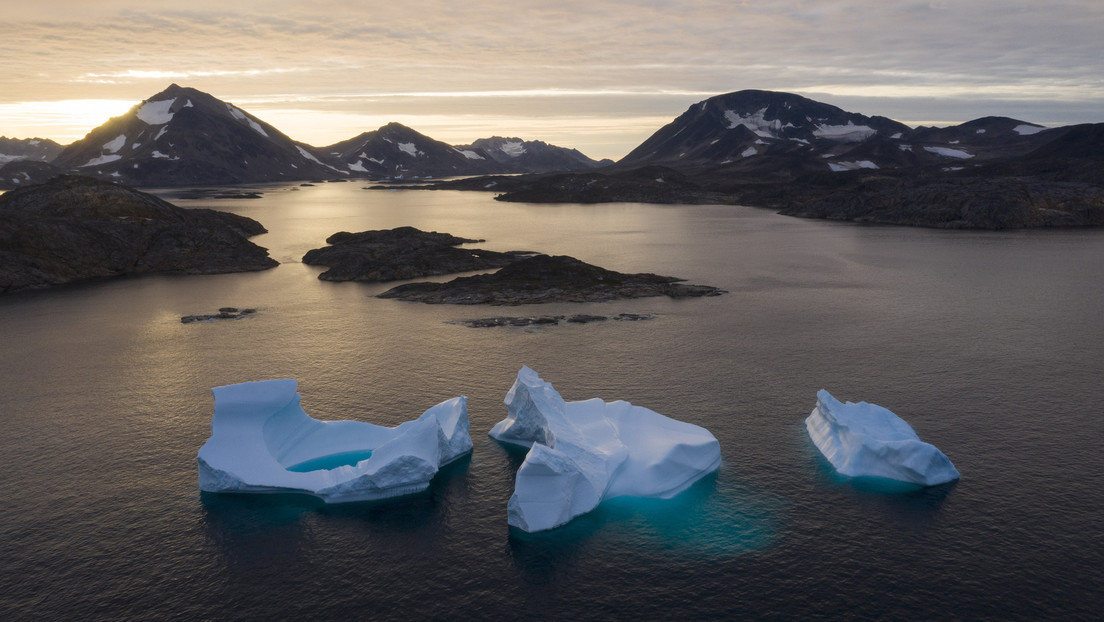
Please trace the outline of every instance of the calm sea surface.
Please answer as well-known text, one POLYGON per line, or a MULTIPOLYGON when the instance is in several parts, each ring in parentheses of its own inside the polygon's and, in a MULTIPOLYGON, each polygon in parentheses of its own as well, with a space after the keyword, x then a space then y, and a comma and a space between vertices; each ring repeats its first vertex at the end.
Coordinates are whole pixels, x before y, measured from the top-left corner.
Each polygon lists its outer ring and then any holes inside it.
POLYGON ((485 619, 1099 619, 1104 570, 1104 230, 975 233, 855 226, 794 219, 749 207, 504 204, 478 193, 362 190, 358 183, 266 188, 261 200, 178 200, 182 206, 222 208, 258 219, 271 231, 254 239, 283 264, 260 274, 122 279, 0 298, 0 619, 222 620, 485 619), (423 495, 383 502, 328 506, 309 497, 200 494, 195 454, 209 434, 213 386, 279 377, 297 378, 305 410, 315 417, 397 424, 454 395, 468 395, 474 455, 445 469, 423 495), (707 428, 721 441, 722 469, 671 501, 615 500, 555 531, 530 535, 508 529, 505 509, 522 456, 506 450, 485 435, 506 413, 501 401, 523 363, 535 369, 568 399, 622 399, 707 428), (662 299, 502 308, 421 305, 371 297, 390 286, 323 282, 298 259, 333 233, 406 225, 487 240, 481 248, 564 253, 613 270, 674 275, 730 291, 726 296, 682 301, 662 299), (906 493, 881 490, 836 477, 809 440, 802 424, 822 387, 844 400, 869 401, 892 409, 950 457, 963 476, 955 485, 906 493), (655 313, 656 320, 547 327, 472 329, 449 321, 498 315, 655 313), (183 325, 180 316, 213 312, 224 305, 259 309, 248 319, 183 325))

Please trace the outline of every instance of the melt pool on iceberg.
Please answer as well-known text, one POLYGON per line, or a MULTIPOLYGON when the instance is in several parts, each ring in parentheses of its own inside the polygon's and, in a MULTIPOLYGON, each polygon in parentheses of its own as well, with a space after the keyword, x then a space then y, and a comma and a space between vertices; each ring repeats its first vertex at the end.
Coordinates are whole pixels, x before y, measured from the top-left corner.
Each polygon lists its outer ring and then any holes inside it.
POLYGON ((360 421, 319 421, 308 416, 301 407, 295 379, 276 379, 223 386, 212 388, 215 402, 211 436, 198 452, 199 489, 211 492, 303 493, 313 495, 331 503, 378 499, 419 492, 426 489, 439 468, 469 453, 472 449, 465 396, 455 397, 426 410, 420 417, 391 428, 360 421))
POLYGON ((939 449, 921 440, 909 424, 889 410, 877 405, 864 402, 843 404, 836 399, 827 391, 822 389, 817 394, 817 405, 805 422, 810 437, 820 451, 840 474, 853 477, 873 477, 886 478, 926 486, 934 486, 958 479, 960 475, 948 458, 939 449))
POLYGON ((508 503, 508 524, 530 533, 555 528, 595 508, 604 499, 620 496, 671 498, 720 466, 721 457, 718 440, 705 429, 623 401, 605 402, 599 398, 566 403, 552 385, 540 379, 536 372, 523 365, 505 399, 509 415, 490 430, 490 436, 498 441, 531 448, 517 473, 514 492, 508 503))

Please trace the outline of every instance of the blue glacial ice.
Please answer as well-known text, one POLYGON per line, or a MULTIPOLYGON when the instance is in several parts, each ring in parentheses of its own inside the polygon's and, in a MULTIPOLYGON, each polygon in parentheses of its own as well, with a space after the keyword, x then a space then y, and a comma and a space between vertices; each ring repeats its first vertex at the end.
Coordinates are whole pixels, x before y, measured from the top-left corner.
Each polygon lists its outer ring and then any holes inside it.
POLYGON ((670 418, 624 401, 605 402, 599 398, 566 403, 555 389, 527 367, 522 367, 505 400, 509 416, 492 428, 489 435, 499 441, 531 448, 516 475, 514 492, 508 503, 508 524, 530 533, 555 528, 595 508, 603 499, 621 496, 671 498, 720 466, 721 457, 718 440, 706 429, 670 418))
POLYGON ((332 503, 379 499, 423 491, 441 466, 468 454, 472 450, 465 396, 453 398, 432 407, 418 418, 392 428, 356 421, 319 421, 308 416, 301 408, 296 379, 278 379, 223 386, 212 389, 215 401, 211 436, 198 452, 199 488, 209 492, 306 493, 332 503))
POLYGON ((890 411, 880 406, 864 402, 843 404, 822 388, 817 394, 817 405, 806 420, 806 428, 815 445, 840 474, 853 477, 871 477, 886 478, 924 486, 933 486, 958 479, 960 475, 948 458, 933 445, 921 441, 909 424, 890 411))

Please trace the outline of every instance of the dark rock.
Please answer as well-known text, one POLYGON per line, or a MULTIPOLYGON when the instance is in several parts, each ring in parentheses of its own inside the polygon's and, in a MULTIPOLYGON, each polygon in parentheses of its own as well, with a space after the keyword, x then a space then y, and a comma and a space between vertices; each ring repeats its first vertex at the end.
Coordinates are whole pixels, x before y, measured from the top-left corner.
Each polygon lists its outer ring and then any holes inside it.
POLYGON ((521 327, 535 325, 557 325, 565 316, 541 316, 519 317, 508 317, 500 316, 498 317, 484 318, 458 321, 454 323, 476 328, 480 328, 506 326, 521 327))
POLYGON ((447 233, 425 232, 412 227, 401 227, 390 230, 376 230, 357 233, 339 232, 325 240, 332 246, 307 251, 302 260, 305 264, 328 266, 328 270, 319 275, 320 280, 382 282, 497 268, 533 253, 525 251, 499 252, 456 247, 461 244, 484 241, 457 237, 447 233))
POLYGON ((256 309, 245 309, 240 311, 233 307, 225 307, 220 309, 217 313, 189 315, 181 317, 181 323, 187 324, 198 322, 206 322, 220 320, 233 320, 242 319, 255 313, 256 309))
POLYGON ((636 321, 654 319, 655 314, 621 313, 613 316, 578 314, 567 317, 561 315, 553 316, 508 317, 502 316, 458 321, 453 323, 475 328, 499 327, 504 326, 521 327, 537 325, 558 325, 562 321, 574 324, 584 324, 611 320, 622 321, 636 321))
POLYGON ((619 321, 635 321, 650 320, 655 318, 654 314, 623 313, 622 313, 621 313, 611 319, 619 321))
POLYGON ((470 304, 513 305, 558 302, 595 302, 656 296, 668 296, 676 298, 721 295, 723 291, 713 287, 681 284, 682 279, 646 273, 638 274, 624 274, 594 266, 567 256, 539 255, 514 262, 495 273, 458 278, 446 283, 413 283, 399 286, 382 293, 379 297, 438 304, 470 304))
POLYGON ((795 216, 867 223, 904 225, 956 229, 1013 229, 1031 227, 1063 227, 1093 225, 1104 226, 1104 187, 1068 182, 1051 182, 1028 178, 1018 178, 917 180, 883 178, 857 181, 845 187, 828 190, 783 209, 781 213, 795 216))
POLYGON ((230 193, 220 193, 213 195, 213 198, 218 199, 257 199, 262 198, 262 194, 257 192, 232 192, 230 193))
POLYGON ((607 316, 592 315, 584 314, 578 314, 567 318, 567 322, 572 323, 577 323, 582 324, 608 320, 607 316))
POLYGON ((278 265, 265 250, 245 238, 266 231, 259 223, 246 217, 204 209, 186 210, 153 196, 123 186, 78 176, 60 176, 45 184, 17 189, 0 196, 0 293, 46 287, 87 279, 150 273, 207 274, 263 270, 278 265))

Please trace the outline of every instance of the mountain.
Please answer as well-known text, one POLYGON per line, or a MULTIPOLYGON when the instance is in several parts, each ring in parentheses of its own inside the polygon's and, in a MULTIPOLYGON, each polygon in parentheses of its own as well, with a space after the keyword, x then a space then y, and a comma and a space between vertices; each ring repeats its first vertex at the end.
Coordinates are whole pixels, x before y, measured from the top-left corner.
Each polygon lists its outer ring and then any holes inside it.
POLYGON ((525 141, 521 139, 496 137, 479 139, 468 145, 453 146, 426 136, 398 123, 390 123, 377 130, 363 133, 354 138, 320 149, 333 163, 348 170, 353 176, 400 179, 581 170, 611 164, 609 160, 595 161, 576 150, 550 145, 541 141, 525 141))
POLYGON ((0 136, 0 165, 17 160, 32 160, 48 162, 58 155, 64 147, 53 140, 39 138, 23 139, 9 138, 0 136))
POLYGON ((532 202, 583 202, 717 203, 766 207, 794 216, 929 227, 990 229, 1104 225, 1104 123, 1052 128, 1005 117, 984 117, 951 127, 910 127, 882 116, 868 117, 790 93, 748 90, 716 96, 696 103, 612 166, 600 171, 476 178, 434 185, 443 188, 494 191, 498 200, 532 202))
POLYGON ((216 185, 342 177, 411 178, 576 170, 611 164, 608 160, 596 162, 576 150, 513 138, 479 139, 475 144, 455 147, 428 137, 395 122, 325 148, 316 148, 293 140, 265 122, 234 105, 197 90, 174 85, 138 104, 127 113, 111 119, 68 147, 43 139, 0 139, 0 189, 9 189, 43 182, 59 174, 70 172, 136 186, 216 185))
POLYGON ((471 144, 455 147, 463 152, 485 153, 502 167, 498 172, 505 173, 516 172, 531 173, 562 172, 595 168, 613 164, 612 160, 593 160, 577 150, 550 145, 542 141, 526 141, 518 138, 495 137, 478 139, 471 144))
POLYGON ((23 139, 0 137, 0 189, 10 189, 43 181, 62 172, 48 163, 65 148, 52 140, 39 138, 23 139))
POLYGON ((479 149, 462 150, 428 137, 399 123, 390 123, 376 130, 363 133, 351 139, 318 150, 354 175, 366 177, 413 178, 477 175, 499 172, 497 163, 489 154, 479 149))
POLYGON ((869 117, 790 93, 746 90, 712 97, 694 105, 619 161, 618 169, 660 164, 684 170, 705 167, 724 167, 728 172, 793 177, 820 172, 889 169, 957 170, 991 160, 1024 155, 1062 134, 1032 123, 1004 117, 986 117, 949 127, 910 127, 882 116, 869 117))
POLYGON ((617 163, 619 168, 658 164, 681 167, 738 163, 754 157, 770 154, 790 159, 795 153, 807 156, 846 152, 850 146, 876 136, 898 138, 911 131, 908 126, 884 117, 868 117, 793 94, 756 90, 745 90, 713 97, 693 105, 683 114, 662 128, 617 163))
POLYGON ((7 190, 40 183, 65 172, 47 162, 29 159, 16 159, 0 166, 0 190, 7 190))
POLYGON ((51 164, 59 168, 137 186, 168 186, 277 181, 336 176, 344 173, 322 161, 310 146, 292 140, 272 126, 235 106, 200 91, 174 85, 137 105, 124 115, 112 119, 91 131, 86 137, 66 147, 51 164))

